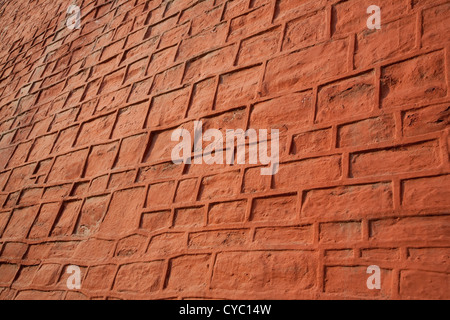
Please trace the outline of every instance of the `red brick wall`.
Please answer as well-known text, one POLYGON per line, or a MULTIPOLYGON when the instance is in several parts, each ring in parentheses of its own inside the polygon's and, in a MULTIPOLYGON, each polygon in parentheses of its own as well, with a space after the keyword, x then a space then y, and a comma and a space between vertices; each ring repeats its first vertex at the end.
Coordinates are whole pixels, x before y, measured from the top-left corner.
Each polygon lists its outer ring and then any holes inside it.
POLYGON ((450 220, 449 108, 450 2, 443 0, 113 0, 15 0, 0 3, 0 299, 162 298, 281 298, 288 299, 373 298, 378 299, 449 298, 450 220), (210 129, 280 129, 280 170, 275 176, 261 176, 259 165, 173 165, 171 133, 178 128, 192 130, 195 119, 210 129), (66 285, 68 265, 81 267, 81 290, 69 290, 66 285), (382 29, 367 30, 368 6, 381 6, 382 29), (369 265, 381 267, 381 290, 369 290, 366 285, 369 265), (81 6, 81 29, 66 28, 69 4, 81 6))

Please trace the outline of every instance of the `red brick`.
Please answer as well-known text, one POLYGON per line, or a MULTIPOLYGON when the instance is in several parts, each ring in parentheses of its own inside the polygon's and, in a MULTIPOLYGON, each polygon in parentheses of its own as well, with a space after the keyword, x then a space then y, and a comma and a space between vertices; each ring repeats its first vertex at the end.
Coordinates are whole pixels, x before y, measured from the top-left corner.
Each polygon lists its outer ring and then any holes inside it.
POLYGON ((297 204, 298 198, 296 195, 290 195, 286 196, 279 196, 268 198, 262 198, 253 200, 251 215, 250 219, 253 221, 291 221, 297 218, 296 208, 299 206, 297 204))
POLYGON ((400 293, 403 299, 432 299, 434 300, 441 299, 445 300, 449 298, 448 285, 450 280, 448 274, 441 273, 411 270, 401 271, 400 280, 400 293))
POLYGON ((357 242, 362 240, 362 227, 360 222, 344 222, 340 223, 325 223, 320 225, 319 237, 319 241, 324 244, 343 243, 348 243, 357 242))
POLYGON ((114 285, 114 289, 121 292, 125 291, 134 292, 150 292, 158 290, 163 280, 161 275, 163 270, 163 263, 159 260, 154 262, 129 264, 121 266, 118 271, 114 285))
POLYGON ((88 149, 84 149, 79 151, 74 152, 61 156, 57 157, 54 164, 48 177, 48 182, 65 181, 78 178, 81 176, 83 168, 86 158, 88 155, 88 149))
POLYGON ((100 228, 100 234, 111 236, 123 233, 126 233, 138 228, 139 224, 139 217, 134 214, 134 212, 140 210, 143 206, 145 194, 145 188, 134 188, 115 192, 112 197, 108 210, 100 228))
POLYGON ((190 233, 188 240, 188 248, 193 249, 210 249, 232 247, 244 247, 248 243, 249 239, 249 234, 248 230, 225 230, 221 231, 211 231, 195 233, 190 233))
POLYGON ((446 96, 448 90, 445 78, 444 64, 444 56, 442 50, 430 53, 388 66, 382 69, 381 80, 381 104, 383 108, 391 108, 396 106, 430 100, 446 96))
POLYGON ((141 220, 140 227, 142 229, 150 231, 155 231, 161 229, 167 228, 172 225, 170 224, 172 223, 171 218, 171 212, 169 211, 160 211, 156 212, 149 212, 143 213, 141 220))
POLYGON ((326 11, 324 10, 313 14, 309 16, 304 16, 297 19, 291 21, 287 23, 285 36, 283 40, 282 50, 290 50, 294 48, 302 47, 306 47, 312 45, 321 41, 325 40, 327 30, 326 23, 326 11))
POLYGON ((450 9, 450 3, 444 3, 444 4, 427 9, 423 11, 423 17, 422 44, 426 46, 435 44, 436 43, 448 42, 448 38, 442 35, 448 34, 450 31, 448 22, 445 17, 449 15, 450 9))
POLYGON ((231 67, 234 60, 233 54, 235 50, 233 46, 229 46, 224 48, 218 49, 214 51, 209 52, 188 62, 185 73, 183 78, 183 82, 195 82, 206 78, 214 73, 224 71, 227 67, 231 67))
POLYGON ((341 126, 338 129, 338 147, 349 147, 366 146, 372 144, 384 142, 393 140, 395 135, 395 121, 392 115, 383 115, 383 116, 364 120, 341 126))
POLYGON ((208 269, 210 268, 211 260, 209 255, 196 255, 188 256, 189 255, 176 258, 170 261, 169 276, 166 288, 170 290, 182 291, 185 290, 200 290, 206 288, 207 281, 208 269))
POLYGON ((416 239, 439 240, 448 241, 449 237, 450 219, 448 216, 430 216, 426 217, 409 217, 393 219, 377 220, 371 221, 370 226, 370 235, 373 239, 385 241, 413 241, 416 239))
POLYGON ((208 212, 208 223, 213 225, 217 225, 233 223, 239 223, 244 222, 246 211, 247 203, 243 200, 241 201, 235 201, 231 202, 221 203, 212 204, 208 212))
POLYGON ((327 85, 320 88, 318 95, 318 103, 316 120, 319 122, 328 122, 370 113, 370 112, 376 105, 375 78, 375 73, 368 73, 327 85))
POLYGON ((255 233, 254 240, 258 245, 267 246, 275 246, 298 245, 311 245, 313 242, 314 231, 311 225, 308 226, 292 227, 260 228, 256 229, 255 233))
POLYGON ((12 212, 11 216, 4 232, 3 233, 3 238, 20 238, 25 239, 27 236, 36 216, 38 210, 38 206, 32 206, 30 207, 16 209, 12 212))
POLYGON ((390 184, 384 183, 371 185, 349 186, 318 190, 312 190, 305 193, 301 216, 310 217, 320 217, 324 219, 331 219, 335 218, 341 220, 358 217, 362 217, 368 214, 383 211, 391 210, 393 206, 392 192, 390 184))
POLYGON ((449 126, 450 116, 450 108, 448 104, 429 106, 422 108, 405 111, 403 114, 403 132, 405 136, 412 136, 424 134, 431 132, 439 131, 449 126))
POLYGON ((439 145, 437 141, 431 141, 427 142, 397 147, 376 151, 370 151, 351 155, 350 164, 350 168, 352 177, 361 177, 379 175, 399 174, 399 173, 419 171, 438 167, 440 163, 439 152, 439 145))
POLYGON ((340 155, 309 159, 299 161, 280 164, 279 172, 273 177, 273 187, 277 189, 289 189, 297 187, 301 187, 310 184, 322 182, 326 182, 339 180, 342 174, 342 161, 340 155), (301 177, 295 174, 301 171, 301 177))
POLYGON ((302 88, 307 88, 314 84, 342 73, 345 73, 347 69, 346 63, 341 63, 347 60, 347 48, 348 44, 347 40, 336 40, 294 52, 268 61, 263 83, 263 95, 273 94, 284 91, 293 91, 302 88), (333 52, 332 56, 325 55, 324 52, 333 52))
POLYGON ((368 267, 360 266, 349 267, 327 267, 325 271, 325 292, 330 293, 337 293, 341 294, 343 291, 349 297, 370 298, 387 299, 392 298, 392 291, 391 283, 393 275, 392 270, 381 269, 380 279, 381 281, 381 290, 371 290, 367 288, 367 281, 370 276, 371 275, 366 273, 368 267))
POLYGON ((258 251, 253 252, 227 252, 218 254, 214 268, 211 286, 214 289, 221 289, 247 292, 245 291, 254 290, 266 292, 274 292, 278 290, 282 290, 282 295, 287 297, 286 293, 293 293, 293 291, 305 291, 312 290, 316 285, 316 275, 315 270, 317 263, 317 259, 314 253, 298 251, 276 251, 272 252, 258 251), (290 285, 295 282, 295 289, 290 285), (272 279, 268 282, 266 279, 272 279))

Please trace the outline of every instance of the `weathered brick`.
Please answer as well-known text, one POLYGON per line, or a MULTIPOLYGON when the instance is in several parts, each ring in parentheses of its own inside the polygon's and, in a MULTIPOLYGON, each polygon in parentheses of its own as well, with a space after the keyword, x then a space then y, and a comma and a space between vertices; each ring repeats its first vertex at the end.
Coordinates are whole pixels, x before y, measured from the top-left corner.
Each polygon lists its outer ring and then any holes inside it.
POLYGON ((303 88, 307 88, 325 79, 333 77, 341 73, 345 73, 347 69, 346 64, 341 62, 347 61, 347 48, 348 44, 347 40, 336 40, 291 53, 269 60, 264 77, 262 94, 266 95, 286 91, 293 91, 303 88), (331 56, 323 53, 332 52, 331 56))
POLYGON ((390 184, 386 183, 370 185, 349 186, 326 189, 312 190, 305 193, 302 211, 302 216, 309 217, 320 217, 324 219, 334 219, 345 220, 350 218, 361 217, 371 213, 375 213, 381 211, 387 211, 393 208, 393 197, 390 184))
POLYGON ((399 173, 419 171, 438 167, 440 163, 439 152, 439 143, 436 141, 429 141, 427 142, 403 146, 395 147, 383 150, 362 152, 362 153, 351 154, 350 167, 352 177, 361 177, 377 175, 399 174, 399 173))
POLYGON ((444 64, 444 56, 442 51, 438 51, 417 57, 382 68, 381 81, 381 104, 383 108, 391 108, 396 106, 430 100, 446 96, 448 90, 445 78, 444 64))
POLYGON ((214 289, 219 289, 243 291, 254 290, 268 292, 281 290, 285 293, 292 293, 293 290, 300 291, 305 291, 312 290, 316 285, 316 273, 317 259, 314 253, 298 251, 276 251, 272 252, 260 251, 253 252, 227 252, 218 254, 214 268, 211 286, 214 289), (295 290, 290 284, 295 283, 295 290))

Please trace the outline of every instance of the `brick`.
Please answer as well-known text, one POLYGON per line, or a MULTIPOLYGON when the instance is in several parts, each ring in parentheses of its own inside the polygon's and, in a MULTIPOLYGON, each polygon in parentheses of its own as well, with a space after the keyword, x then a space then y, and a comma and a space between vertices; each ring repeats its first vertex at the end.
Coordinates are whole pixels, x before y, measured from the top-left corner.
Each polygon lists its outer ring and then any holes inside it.
POLYGON ((393 249, 365 249, 361 250, 361 257, 364 259, 372 261, 376 260, 380 261, 395 261, 400 259, 400 250, 395 248, 391 248, 393 249))
POLYGON ((450 175, 445 175, 444 176, 407 180, 403 182, 402 189, 402 203, 404 207, 417 209, 422 208, 426 208, 439 206, 446 207, 450 205, 449 198, 449 192, 448 187, 450 180, 450 175))
POLYGON ((347 48, 348 44, 346 40, 336 40, 298 51, 272 59, 268 61, 262 87, 262 94, 267 95, 289 90, 291 91, 310 87, 314 84, 342 73, 345 73, 347 69, 346 64, 341 61, 347 61, 347 48), (332 56, 325 55, 324 52, 334 52, 332 56))
POLYGON ((118 117, 114 127, 112 137, 115 138, 130 135, 138 132, 143 129, 144 125, 144 120, 148 110, 148 102, 139 104, 133 105, 119 110, 118 117))
POLYGON ((110 114, 85 123, 82 126, 79 135, 77 139, 77 145, 83 145, 85 144, 99 142, 103 140, 107 140, 109 138, 110 134, 114 121, 114 115, 110 114), (95 135, 92 133, 95 132, 95 135))
POLYGON ((381 62, 385 60, 397 57, 407 53, 413 50, 415 46, 416 22, 416 16, 410 16, 393 22, 383 24, 381 30, 375 30, 371 32, 363 31, 357 34, 356 39, 356 47, 354 59, 354 64, 356 68, 364 68, 381 62))
POLYGON ((151 231, 155 231, 161 229, 168 228, 172 223, 171 216, 171 212, 169 211, 160 211, 156 212, 153 212, 143 213, 141 219, 140 228, 146 230, 151 231))
POLYGON ((257 168, 252 168, 245 170, 242 188, 242 193, 254 193, 268 191, 270 188, 271 180, 271 176, 265 176, 261 175, 261 169, 263 169, 259 167, 255 167, 257 168))
POLYGON ((420 171, 438 167, 440 163, 439 154, 439 147, 437 141, 430 141, 426 142, 404 146, 395 147, 383 150, 363 152, 364 153, 351 154, 350 159, 350 169, 352 177, 361 177, 379 175, 398 174, 408 172, 420 171), (378 160, 383 159, 383 161, 378 160))
POLYGON ((291 20, 298 17, 302 15, 306 15, 314 12, 321 8, 323 8, 328 1, 329 0, 308 1, 310 0, 276 0, 276 6, 275 11, 274 22, 286 21, 291 20))
POLYGON ((385 241, 413 241, 419 237, 422 239, 433 240, 439 240, 448 241, 449 235, 449 222, 450 220, 448 216, 429 216, 427 217, 410 217, 393 219, 377 220, 371 221, 370 226, 370 235, 373 239, 385 241))
POLYGON ((253 68, 236 71, 224 75, 220 77, 216 96, 215 107, 216 110, 223 110, 241 106, 247 102, 251 101, 255 98, 258 87, 260 70, 260 66, 258 66, 253 68))
POLYGON ((248 242, 249 238, 249 234, 248 230, 226 230, 222 231, 211 231, 195 233, 190 233, 188 240, 188 249, 210 249, 232 247, 244 247, 248 242))
POLYGON ((165 258, 168 256, 180 253, 186 246, 186 236, 182 233, 162 233, 164 234, 157 235, 151 238, 150 242, 147 249, 147 256, 152 257, 156 257, 161 256, 165 258))
POLYGON ((208 269, 210 268, 211 260, 209 255, 191 255, 193 256, 186 255, 171 260, 169 268, 169 276, 166 288, 169 290, 182 291, 187 289, 192 290, 200 290, 206 288, 208 269))
POLYGON ((450 107, 447 103, 442 105, 429 106, 422 108, 405 111, 402 116, 403 124, 403 134, 406 136, 412 136, 424 134, 432 132, 436 132, 448 127, 450 119, 450 107))
POLYGON ((331 129, 322 129, 324 130, 319 130, 302 133, 294 136, 292 146, 290 150, 291 154, 300 154, 302 155, 310 153, 326 151, 330 150, 332 143, 332 134, 331 129))
POLYGON ((308 191, 304 197, 303 205, 301 215, 305 217, 321 217, 325 219, 337 219, 342 220, 365 216, 367 214, 391 210, 393 206, 392 192, 390 184, 386 183, 378 183, 380 184, 338 187, 327 189, 322 189, 308 191))
POLYGON ((109 196, 99 196, 86 199, 82 207, 75 231, 75 234, 81 235, 85 236, 95 234, 99 227, 102 219, 106 211, 109 199, 109 196))
POLYGON ((205 16, 201 15, 197 16, 192 19, 191 29, 191 33, 194 35, 203 31, 206 29, 210 28, 219 23, 220 20, 222 15, 222 6, 216 6, 216 7, 206 11, 205 16))
POLYGON ((121 266, 118 270, 114 285, 114 290, 121 292, 125 291, 134 292, 150 292, 158 290, 163 280, 161 276, 163 268, 163 263, 159 260, 154 262, 129 264, 121 266))
POLYGON ((325 223, 320 225, 319 237, 319 241, 323 244, 342 243, 348 243, 357 242, 362 240, 362 227, 360 222, 344 222, 340 223, 325 223))
POLYGON ((115 165, 118 168, 136 164, 136 163, 140 162, 142 155, 142 150, 141 152, 142 147, 147 140, 147 134, 142 134, 123 139, 120 148, 115 165))
POLYGON ((381 283, 381 290, 371 290, 367 288, 367 280, 370 275, 366 273, 368 267, 359 266, 349 267, 327 267, 325 270, 325 293, 340 293, 344 291, 350 297, 370 298, 387 299, 392 298, 393 293, 390 285, 393 275, 391 270, 385 269, 381 269, 381 273, 380 277, 381 283))
POLYGON ((37 271, 33 281, 33 284, 39 286, 49 286, 55 284, 58 279, 58 278, 60 271, 60 265, 56 264, 43 264, 37 271))
POLYGON ((150 93, 154 95, 165 91, 169 91, 174 89, 178 87, 181 81, 183 75, 184 65, 180 64, 155 75, 153 83, 151 88, 150 93))
POLYGON ((25 290, 20 292, 19 292, 15 298, 15 300, 61 300, 64 293, 63 291, 45 291, 29 290, 25 290))
POLYGON ((147 202, 146 200, 147 207, 155 207, 164 205, 172 202, 174 192, 175 188, 175 183, 172 181, 158 184, 153 184, 149 186, 147 197, 147 202))
POLYGON ((27 250, 28 246, 27 244, 18 242, 9 242, 4 245, 2 250, 1 251, 1 257, 7 259, 22 259, 27 250))
POLYGON ((448 299, 449 295, 448 290, 449 276, 444 273, 428 272, 424 271, 408 270, 403 270, 400 275, 400 293, 403 298, 415 299, 448 299))
POLYGON ((118 242, 115 254, 115 256, 121 258, 125 258, 136 257, 142 255, 143 251, 144 251, 148 241, 146 237, 138 235, 134 235, 123 239, 118 242))
POLYGON ((198 53, 198 47, 202 45, 202 51, 208 51, 208 49, 212 49, 219 46, 224 40, 226 36, 227 30, 227 25, 224 23, 220 23, 222 24, 217 25, 212 28, 208 29, 189 38, 183 40, 180 45, 177 54, 177 60, 181 60, 181 61, 192 58, 198 53))
POLYGON ((265 222, 270 221, 291 221, 297 218, 296 208, 297 208, 297 195, 289 195, 287 196, 279 196, 268 198, 255 199, 252 205, 252 209, 250 219, 253 221, 261 221, 265 222))
POLYGON ((448 90, 445 79, 444 62, 443 51, 437 51, 395 64, 386 67, 382 69, 381 80, 381 104, 382 108, 391 108, 396 106, 430 100, 446 96, 448 90))
POLYGON ((44 238, 49 236, 53 224, 56 219, 59 212, 60 207, 60 203, 47 203, 42 206, 36 219, 34 222, 29 234, 29 239, 35 239, 44 238))
POLYGON ((212 199, 220 197, 227 197, 235 195, 238 191, 238 186, 240 182, 240 175, 238 171, 232 171, 232 172, 206 177, 202 179, 201 184, 199 198, 202 199, 212 199))
POLYGON ((17 209, 13 211, 10 218, 2 237, 5 238, 22 238, 22 239, 26 238, 37 213, 38 207, 36 206, 29 207, 17 209))
POLYGON ((174 223, 175 227, 199 227, 204 224, 205 210, 203 207, 195 207, 193 208, 183 208, 175 210, 174 223))
POLYGON ((318 93, 317 122, 327 122, 339 120, 359 115, 368 114, 376 106, 375 76, 374 72, 368 73, 327 85, 320 88, 318 93))
POLYGON ((449 27, 448 22, 445 17, 448 16, 450 9, 450 3, 444 3, 444 4, 427 9, 423 11, 423 17, 422 44, 426 46, 435 44, 436 43, 448 42, 448 38, 442 36, 450 31, 449 27))
POLYGON ((273 187, 277 189, 290 189, 303 186, 314 183, 326 182, 339 180, 342 173, 342 162, 340 155, 309 159, 299 161, 280 164, 279 172, 273 178, 273 187), (295 174, 299 172, 302 173, 300 177, 295 174))
POLYGON ((183 88, 178 90, 177 90, 154 97, 151 104, 149 113, 147 121, 147 127, 154 127, 171 125, 184 118, 184 114, 188 104, 189 96, 189 92, 188 88, 183 88), (169 104, 171 107, 170 109, 166 109, 169 104))
POLYGON ((276 28, 248 38, 243 40, 240 47, 238 54, 237 65, 248 65, 257 62, 263 61, 263 59, 272 55, 276 53, 278 49, 279 42, 281 41, 281 28, 276 28), (259 57, 256 60, 255 57, 259 57))
POLYGON ((283 290, 284 294, 300 291, 305 291, 312 290, 316 285, 316 278, 315 267, 317 264, 317 259, 314 254, 310 252, 294 251, 276 251, 272 252, 262 251, 257 251, 253 252, 227 252, 218 254, 214 268, 211 285, 212 289, 220 289, 238 291, 256 290, 266 292, 274 292, 278 290, 283 290), (290 284, 295 283, 295 290, 290 284), (273 281, 266 281, 270 279, 273 281))
POLYGON ((104 173, 112 168, 118 148, 118 142, 114 142, 108 144, 100 145, 92 147, 91 151, 88 157, 85 172, 85 177, 92 177, 92 176, 104 173))
POLYGON ((117 173, 113 173, 111 174, 109 179, 107 188, 110 189, 116 189, 123 188, 131 184, 133 184, 136 176, 136 171, 134 170, 128 170, 130 171, 125 171, 117 173))
POLYGON ((170 179, 176 177, 181 171, 182 167, 171 162, 168 162, 160 164, 142 168, 139 172, 138 178, 138 182, 146 182, 164 179, 170 179))
POLYGON ((208 223, 213 225, 217 225, 233 223, 239 223, 244 222, 246 212, 247 202, 243 200, 239 201, 235 201, 231 202, 221 203, 212 204, 209 209, 208 214, 208 223))
POLYGON ((88 149, 84 149, 79 151, 74 152, 61 156, 57 157, 48 177, 48 182, 65 181, 77 178, 81 176, 85 160, 88 154, 88 149))
POLYGON ((115 244, 111 241, 91 239, 80 243, 77 247, 74 254, 74 259, 83 259, 83 261, 91 261, 100 262, 105 260, 112 256, 114 252, 114 248, 115 244))
POLYGON ((140 210, 143 205, 145 194, 145 188, 135 188, 133 189, 128 189, 116 192, 113 195, 105 217, 100 227, 99 233, 103 235, 114 236, 120 233, 126 233, 138 228, 139 225, 138 216, 134 215, 134 212, 140 210))
POLYGON ((78 130, 78 126, 73 126, 66 129, 62 130, 59 134, 57 139, 53 147, 52 152, 53 153, 59 153, 66 152, 70 150, 76 138, 78 130))
POLYGON ((268 5, 256 9, 242 15, 232 19, 230 25, 230 29, 228 37, 228 41, 233 41, 239 38, 259 31, 269 24, 271 19, 272 12, 272 8, 268 5))
POLYGON ((173 63, 176 52, 177 47, 176 46, 172 46, 172 47, 167 48, 157 52, 152 55, 149 65, 147 69, 147 74, 149 75, 153 75, 162 71, 169 68, 172 64, 173 63))
POLYGON ((408 248, 408 259, 415 262, 422 263, 436 263, 441 264, 439 263, 447 264, 450 259, 450 248, 408 248))
POLYGON ((263 228, 257 228, 255 232, 254 240, 258 245, 267 246, 275 246, 298 245, 311 245, 313 242, 314 231, 311 225, 306 226, 294 227, 285 227, 263 228))
POLYGON ((45 188, 42 198, 45 200, 59 200, 64 198, 68 196, 69 195, 72 188, 72 186, 69 182, 68 184, 63 184, 55 186, 45 188))
POLYGON ((116 269, 115 265, 104 265, 102 266, 96 266, 89 269, 85 279, 84 280, 82 286, 86 289, 95 291, 98 290, 109 290, 115 275, 116 269))
POLYGON ((174 202, 178 203, 179 202, 192 202, 196 200, 195 198, 195 194, 192 193, 192 190, 195 190, 197 185, 197 179, 189 179, 180 181, 179 182, 176 190, 174 202))
POLYGON ((66 236, 71 235, 75 226, 79 213, 82 204, 81 201, 73 201, 69 202, 66 202, 63 204, 57 219, 55 222, 55 225, 51 233, 52 236, 66 236))
POLYGON ((17 271, 18 271, 19 268, 20 267, 14 264, 7 264, 3 263, 1 264, 0 265, 0 285, 5 286, 9 285, 9 283, 13 281, 17 271))
POLYGON ((360 121, 345 125, 339 126, 338 131, 338 147, 344 148, 347 147, 353 147, 364 146, 393 140, 395 136, 395 121, 392 115, 384 115, 376 118, 372 118, 360 121))
POLYGON ((213 74, 213 70, 215 72, 219 72, 224 71, 227 67, 231 67, 234 60, 234 50, 235 50, 233 46, 229 46, 209 52, 194 59, 188 62, 185 73, 183 78, 183 82, 195 82, 204 79, 213 74))
POLYGON ((283 41, 282 48, 284 50, 290 50, 294 48, 306 47, 325 40, 327 30, 326 23, 326 11, 322 10, 308 16, 304 16, 288 22, 286 26, 286 30, 283 41))
MULTIPOLYGON (((332 32, 334 36, 338 36, 367 28, 366 22, 370 15, 366 13, 367 8, 372 4, 367 4, 367 1, 359 0, 352 3, 345 2, 339 3, 333 6, 333 14, 332 21, 334 21, 332 28, 332 32)), ((407 5, 408 4, 393 0, 381 0, 376 4, 380 7, 382 14, 382 25, 384 20, 393 20, 396 18, 402 13, 407 11, 407 5)))

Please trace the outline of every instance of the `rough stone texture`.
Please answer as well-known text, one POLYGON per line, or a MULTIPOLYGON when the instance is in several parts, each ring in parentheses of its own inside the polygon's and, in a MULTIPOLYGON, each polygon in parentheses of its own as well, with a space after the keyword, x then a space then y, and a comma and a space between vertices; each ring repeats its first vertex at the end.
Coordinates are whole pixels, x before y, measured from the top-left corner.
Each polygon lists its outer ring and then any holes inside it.
POLYGON ((450 298, 450 161, 449 111, 450 103, 450 2, 444 0, 112 0, 0 0, 0 299, 139 299, 236 298, 317 299, 356 298, 368 299, 450 298), (193 120, 202 120, 206 129, 280 129, 280 172, 273 177, 261 176, 259 165, 176 165, 171 162, 171 134, 177 127, 193 131, 193 120), (382 11, 382 30, 366 30, 367 6, 378 3, 382 11), (368 290, 366 268, 372 264, 381 267, 382 290, 368 290), (66 286, 68 265, 81 267, 82 289, 69 291, 66 286), (81 29, 71 31, 66 26, 68 5, 81 6, 81 29))

